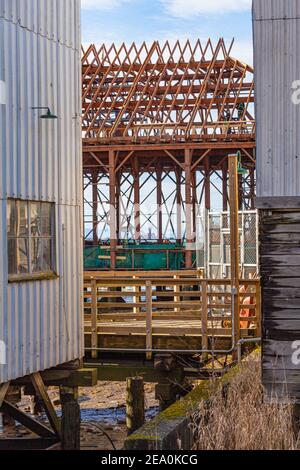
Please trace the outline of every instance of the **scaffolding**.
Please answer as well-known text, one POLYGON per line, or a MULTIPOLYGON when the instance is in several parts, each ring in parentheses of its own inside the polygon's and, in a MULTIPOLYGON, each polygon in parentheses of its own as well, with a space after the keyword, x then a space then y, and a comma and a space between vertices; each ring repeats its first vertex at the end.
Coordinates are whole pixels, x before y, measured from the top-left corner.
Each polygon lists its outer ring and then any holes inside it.
MULTIPOLYGON (((196 245, 197 261, 197 268, 203 270, 206 278, 213 279, 220 279, 224 278, 229 279, 231 275, 230 248, 230 216, 229 212, 204 211, 197 218, 197 241, 196 245)), ((247 279, 257 277, 258 273, 258 218, 257 211, 241 211, 239 214, 239 256, 240 278, 247 279)))
POLYGON ((102 46, 98 49, 94 44, 82 50, 83 116, 82 120, 85 214, 85 239, 88 250, 103 244, 109 248, 109 269, 116 269, 120 250, 129 242, 139 246, 144 243, 148 245, 176 243, 184 251, 184 267, 191 268, 195 262, 195 249, 197 206, 203 206, 210 211, 217 196, 223 210, 228 211, 228 155, 241 150, 243 167, 248 170, 247 176, 239 176, 239 209, 253 210, 255 190, 255 137, 253 68, 232 57, 230 49, 221 38, 215 46, 208 40, 206 44, 186 42, 142 44, 102 46))

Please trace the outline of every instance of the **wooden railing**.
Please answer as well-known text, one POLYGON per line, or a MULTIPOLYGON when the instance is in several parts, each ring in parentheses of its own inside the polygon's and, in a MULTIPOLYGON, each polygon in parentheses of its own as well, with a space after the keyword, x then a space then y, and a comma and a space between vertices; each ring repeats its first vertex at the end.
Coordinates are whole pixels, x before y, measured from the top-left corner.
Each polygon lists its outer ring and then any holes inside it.
POLYGON ((96 358, 98 354, 98 335, 145 335, 145 348, 148 352, 147 356, 150 360, 154 334, 164 337, 168 335, 184 337, 193 336, 201 336, 201 350, 210 350, 213 337, 232 337, 233 323, 238 326, 238 339, 251 336, 260 336, 260 319, 261 303, 260 280, 240 280, 239 303, 241 307, 233 320, 232 311, 231 280, 209 280, 196 277, 187 277, 185 271, 158 274, 148 273, 137 273, 126 278, 121 276, 119 272, 109 278, 104 277, 105 273, 86 273, 84 280, 85 333, 91 336, 92 357, 96 358))

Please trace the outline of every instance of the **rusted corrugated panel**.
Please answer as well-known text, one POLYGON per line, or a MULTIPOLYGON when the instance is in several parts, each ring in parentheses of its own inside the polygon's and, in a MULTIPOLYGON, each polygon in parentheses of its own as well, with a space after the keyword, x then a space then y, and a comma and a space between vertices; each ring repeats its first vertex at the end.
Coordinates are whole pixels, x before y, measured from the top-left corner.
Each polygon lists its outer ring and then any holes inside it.
POLYGON ((81 122, 80 0, 0 0, 0 80, 6 85, 6 103, 0 105, 0 245, 2 256, 0 268, 0 342, 4 337, 7 347, 7 365, 0 367, 0 383, 37 371, 42 370, 82 357, 84 352, 83 346, 82 237, 83 232, 81 218, 82 192, 81 169, 81 122), (55 202, 58 280, 8 284, 7 242, 6 229, 6 209, 8 197, 55 202), (32 111, 31 106, 50 106, 59 117, 58 121, 44 121, 39 118, 43 111, 32 111))
POLYGON ((276 210, 271 211, 262 211, 260 215, 260 252, 263 298, 263 382, 269 396, 277 396, 286 401, 290 398, 294 398, 300 401, 300 363, 296 361, 297 353, 300 361, 300 211, 295 211, 276 210))
MULTIPOLYGON (((300 62, 297 45, 300 41, 300 6, 298 0, 254 0, 253 4, 255 84, 257 135, 257 197, 300 197, 300 91, 300 62)), ((269 204, 274 207, 280 205, 280 200, 270 200, 269 204)))

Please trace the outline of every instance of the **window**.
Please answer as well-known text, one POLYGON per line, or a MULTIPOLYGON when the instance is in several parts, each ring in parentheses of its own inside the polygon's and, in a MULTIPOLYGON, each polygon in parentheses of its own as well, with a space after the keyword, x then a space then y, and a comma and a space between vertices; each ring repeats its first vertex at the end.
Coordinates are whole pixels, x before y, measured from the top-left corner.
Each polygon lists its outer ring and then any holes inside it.
POLYGON ((8 254, 8 272, 10 277, 26 276, 31 277, 37 276, 43 274, 54 274, 55 267, 54 258, 55 237, 54 236, 54 204, 41 202, 16 200, 8 199, 7 216, 8 254))

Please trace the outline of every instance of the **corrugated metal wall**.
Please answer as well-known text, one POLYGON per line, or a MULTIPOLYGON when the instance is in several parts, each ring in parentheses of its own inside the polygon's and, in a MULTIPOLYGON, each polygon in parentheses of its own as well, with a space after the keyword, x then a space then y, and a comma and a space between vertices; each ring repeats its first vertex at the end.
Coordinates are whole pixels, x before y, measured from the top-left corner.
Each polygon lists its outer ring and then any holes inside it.
POLYGON ((7 366, 0 366, 0 382, 58 365, 83 356, 82 305, 82 242, 81 211, 82 200, 81 147, 81 130, 80 5, 80 0, 0 0, 0 80, 6 83, 6 105, 0 105, 0 241, 4 259, 0 266, 0 339, 7 342, 8 361, 7 366), (57 258, 59 280, 8 284, 6 249, 6 201, 7 197, 56 202, 57 258), (60 118, 56 121, 40 120, 41 112, 32 110, 34 106, 48 106, 60 118))
MULTIPOLYGON (((300 90, 300 81, 300 64, 299 46, 300 42, 300 2, 296 0, 254 0, 253 4, 255 68, 255 86, 257 133, 257 197, 300 197, 300 90), (295 98, 298 104, 294 104, 295 98)), ((268 207, 276 206, 276 200, 269 200, 268 207)), ((300 200, 293 202, 300 207, 300 200)), ((261 205, 259 199, 257 205, 261 205)))

